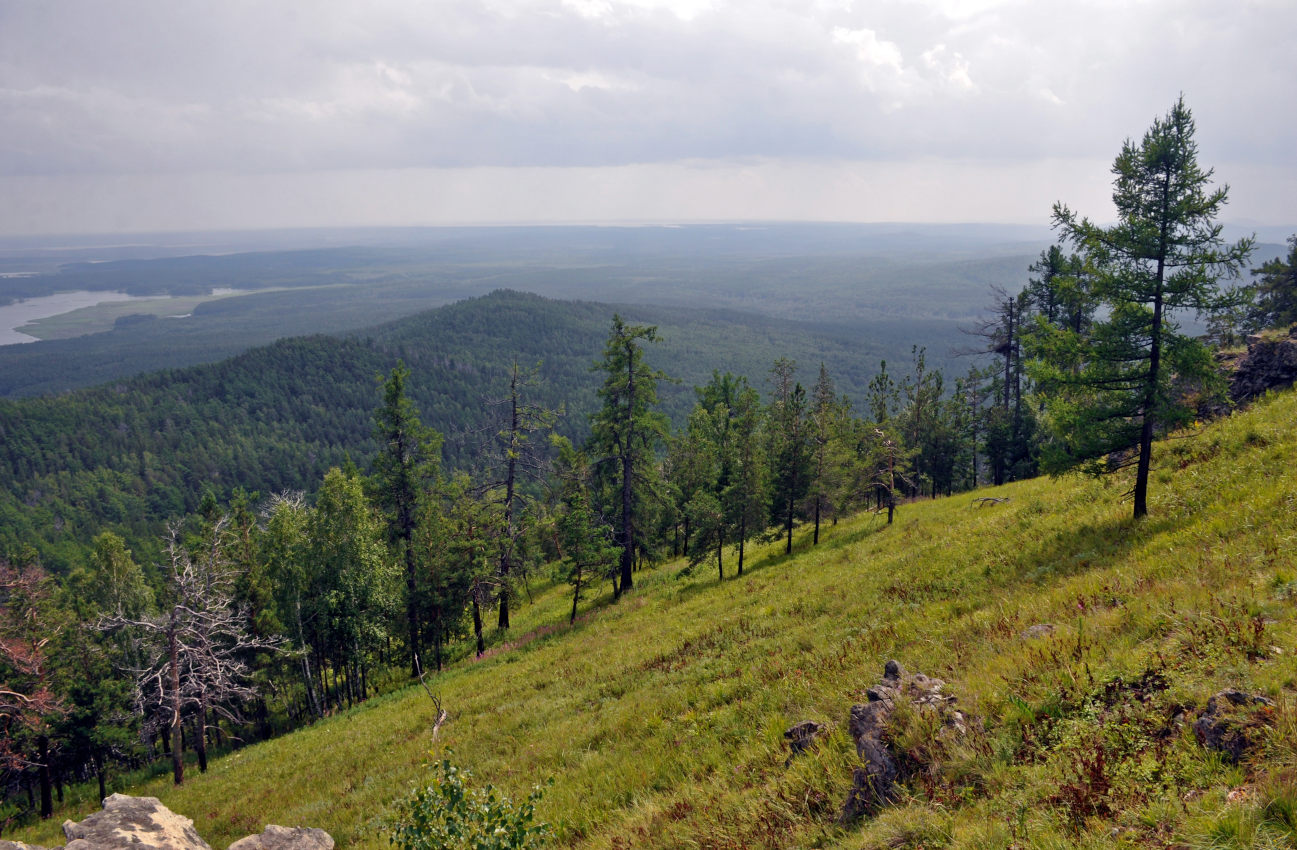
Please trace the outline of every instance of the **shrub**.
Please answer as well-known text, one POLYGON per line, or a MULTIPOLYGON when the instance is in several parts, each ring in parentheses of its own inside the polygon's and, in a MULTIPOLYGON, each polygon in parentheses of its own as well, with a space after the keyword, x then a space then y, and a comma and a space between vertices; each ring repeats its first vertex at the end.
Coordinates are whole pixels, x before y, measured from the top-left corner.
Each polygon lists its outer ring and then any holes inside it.
POLYGON ((543 793, 540 787, 534 788, 523 804, 517 805, 488 784, 483 788, 471 788, 466 783, 472 775, 458 768, 446 757, 433 766, 435 772, 430 783, 399 803, 390 838, 391 843, 405 850, 529 850, 542 847, 551 834, 551 826, 534 821, 535 807, 543 793))

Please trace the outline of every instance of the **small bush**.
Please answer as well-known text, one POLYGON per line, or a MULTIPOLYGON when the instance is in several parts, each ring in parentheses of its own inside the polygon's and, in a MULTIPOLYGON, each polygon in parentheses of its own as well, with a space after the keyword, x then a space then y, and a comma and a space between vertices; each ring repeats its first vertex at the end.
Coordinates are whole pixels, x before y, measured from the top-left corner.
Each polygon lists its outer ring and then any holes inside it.
POLYGON ((543 847, 552 830, 548 824, 534 822, 535 806, 543 794, 539 787, 534 788, 523 804, 517 806, 489 784, 482 788, 470 788, 465 783, 472 775, 459 769, 446 757, 433 767, 436 771, 430 783, 399 803, 390 838, 391 843, 405 850, 526 850, 543 847))

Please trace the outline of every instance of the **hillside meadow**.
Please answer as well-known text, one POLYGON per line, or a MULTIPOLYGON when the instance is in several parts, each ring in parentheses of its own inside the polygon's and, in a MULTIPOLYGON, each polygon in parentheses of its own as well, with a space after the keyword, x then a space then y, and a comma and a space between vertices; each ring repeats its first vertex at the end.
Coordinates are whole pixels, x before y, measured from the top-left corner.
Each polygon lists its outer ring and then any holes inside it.
MULTIPOLYGON (((444 755, 517 798, 552 777, 538 815, 555 826, 556 846, 602 848, 657 847, 1291 847, 1297 840, 1297 468, 1297 395, 1287 393, 1158 446, 1149 519, 1131 522, 1126 479, 1044 478, 901 507, 894 526, 869 513, 838 522, 814 548, 803 534, 790 557, 777 544, 751 551, 744 576, 671 562, 640 572, 634 592, 615 605, 603 586, 570 628, 567 585, 531 586, 534 602, 517 613, 513 630, 480 660, 462 659, 429 682, 451 716, 433 739, 434 701, 416 684, 277 740, 236 751, 174 789, 165 776, 119 791, 154 796, 188 817, 215 848, 272 823, 323 827, 345 848, 388 847, 384 823, 395 801, 428 774, 422 765, 444 755), (900 803, 873 818, 840 828, 835 822, 858 762, 845 728, 849 711, 892 659, 943 681, 973 722, 965 739, 933 739, 919 714, 902 712, 890 732, 910 775, 900 803), (1256 743, 1237 765, 1198 744, 1191 727, 1212 694, 1230 687, 1274 700, 1244 730, 1256 743), (816 750, 787 763, 784 729, 809 718, 831 729, 816 750)), ((89 813, 95 802, 71 800, 51 822, 8 838, 61 844, 57 821, 89 813)))

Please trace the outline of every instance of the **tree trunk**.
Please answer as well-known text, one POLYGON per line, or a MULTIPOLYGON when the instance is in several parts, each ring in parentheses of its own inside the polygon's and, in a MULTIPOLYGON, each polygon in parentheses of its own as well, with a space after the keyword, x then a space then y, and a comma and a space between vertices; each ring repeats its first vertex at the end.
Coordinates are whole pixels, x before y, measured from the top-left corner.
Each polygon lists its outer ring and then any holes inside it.
POLYGON ((516 470, 518 451, 518 437, 521 425, 518 407, 518 368, 515 360, 510 382, 510 421, 509 442, 507 455, 506 488, 504 507, 505 533, 500 563, 500 588, 498 628, 505 631, 510 627, 509 596, 509 582, 512 565, 514 538, 514 521, 516 470))
POLYGON ((417 677, 419 671, 418 658, 421 640, 417 593, 417 568, 412 536, 413 527, 411 522, 409 532, 404 534, 406 571, 407 605, 407 615, 410 646, 410 660, 412 675, 417 677))
MULTIPOLYGON (((484 653, 485 649, 484 642, 482 621, 478 597, 478 594, 475 587, 472 597, 472 604, 474 631, 476 639, 476 655, 480 658, 484 653)), ((507 628, 507 606, 502 602, 501 613, 504 623, 499 628, 507 628)))
POLYGON ((569 625, 573 625, 577 614, 577 608, 582 584, 580 570, 578 566, 578 571, 574 585, 574 590, 572 608, 569 625))
POLYGON ((634 358, 628 351, 627 364, 628 379, 627 386, 627 419, 626 439, 622 449, 622 491, 621 496, 622 506, 622 548, 620 566, 620 583, 615 598, 633 588, 633 558, 634 538, 633 525, 634 419, 634 400, 636 396, 634 364, 634 358))
POLYGON ((196 720, 195 749, 197 754, 200 773, 205 773, 207 769, 207 738, 206 731, 207 709, 206 699, 201 699, 196 720))
POLYGON ((99 794, 98 799, 102 802, 106 797, 106 773, 104 759, 102 753, 96 751, 93 757, 94 766, 98 785, 98 790, 99 794))
POLYGON ((53 815, 52 781, 50 761, 49 740, 48 736, 43 735, 38 738, 40 761, 38 769, 38 775, 40 791, 40 818, 47 819, 53 815))
POLYGON ((794 500, 790 496, 787 505, 785 524, 786 536, 786 543, 785 554, 791 554, 792 550, 792 546, 795 504, 794 500))
POLYGON ((177 638, 178 620, 178 609, 173 607, 168 633, 170 664, 171 707, 172 711, 171 726, 171 742, 173 775, 174 785, 183 784, 184 770, 182 744, 179 667, 177 638))
POLYGON ((1162 218, 1160 228, 1159 254, 1155 281, 1154 306, 1150 335, 1149 373, 1146 382, 1140 438, 1140 448, 1134 492, 1134 518, 1139 519, 1147 515, 1148 478, 1151 465, 1151 451, 1154 428, 1153 410, 1156 404, 1160 365, 1163 295, 1168 220, 1169 174, 1165 177, 1163 189, 1162 218))

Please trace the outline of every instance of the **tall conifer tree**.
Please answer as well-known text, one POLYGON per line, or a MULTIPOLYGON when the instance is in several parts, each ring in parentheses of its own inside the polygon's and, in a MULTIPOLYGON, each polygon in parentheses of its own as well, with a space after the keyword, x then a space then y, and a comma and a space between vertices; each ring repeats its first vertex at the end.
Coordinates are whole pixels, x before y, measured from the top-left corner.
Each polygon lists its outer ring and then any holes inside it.
POLYGON ((601 472, 610 473, 616 494, 618 520, 616 541, 621 550, 618 596, 633 588, 632 572, 635 548, 640 544, 643 532, 637 523, 637 509, 652 486, 654 451, 667 434, 668 424, 665 415, 654 409, 658 402, 657 383, 665 378, 665 374, 648 366, 644 358, 644 344, 657 340, 656 326, 627 325, 619 315, 615 315, 603 358, 594 368, 605 373, 604 383, 598 393, 604 406, 592 416, 591 447, 601 472))
POLYGON ((1251 239, 1225 244, 1216 218, 1226 202, 1228 187, 1210 188, 1212 170, 1199 167, 1193 117, 1181 97, 1164 118, 1157 119, 1138 144, 1127 139, 1113 165, 1116 224, 1105 228, 1079 216, 1062 203, 1054 205, 1054 225, 1081 255, 1091 278, 1091 291, 1108 313, 1084 336, 1066 328, 1057 328, 1043 344, 1047 357, 1038 363, 1037 375, 1058 440, 1049 464, 1055 471, 1080 464, 1097 473, 1133 463, 1137 468, 1133 490, 1135 518, 1146 515, 1153 436, 1191 421, 1193 410, 1183 402, 1181 388, 1190 382, 1210 382, 1215 374, 1205 345, 1180 331, 1174 315, 1189 309, 1203 314, 1227 305, 1217 287, 1218 279, 1236 277, 1252 250, 1251 239), (1127 453, 1125 461, 1111 462, 1116 453, 1127 453))

